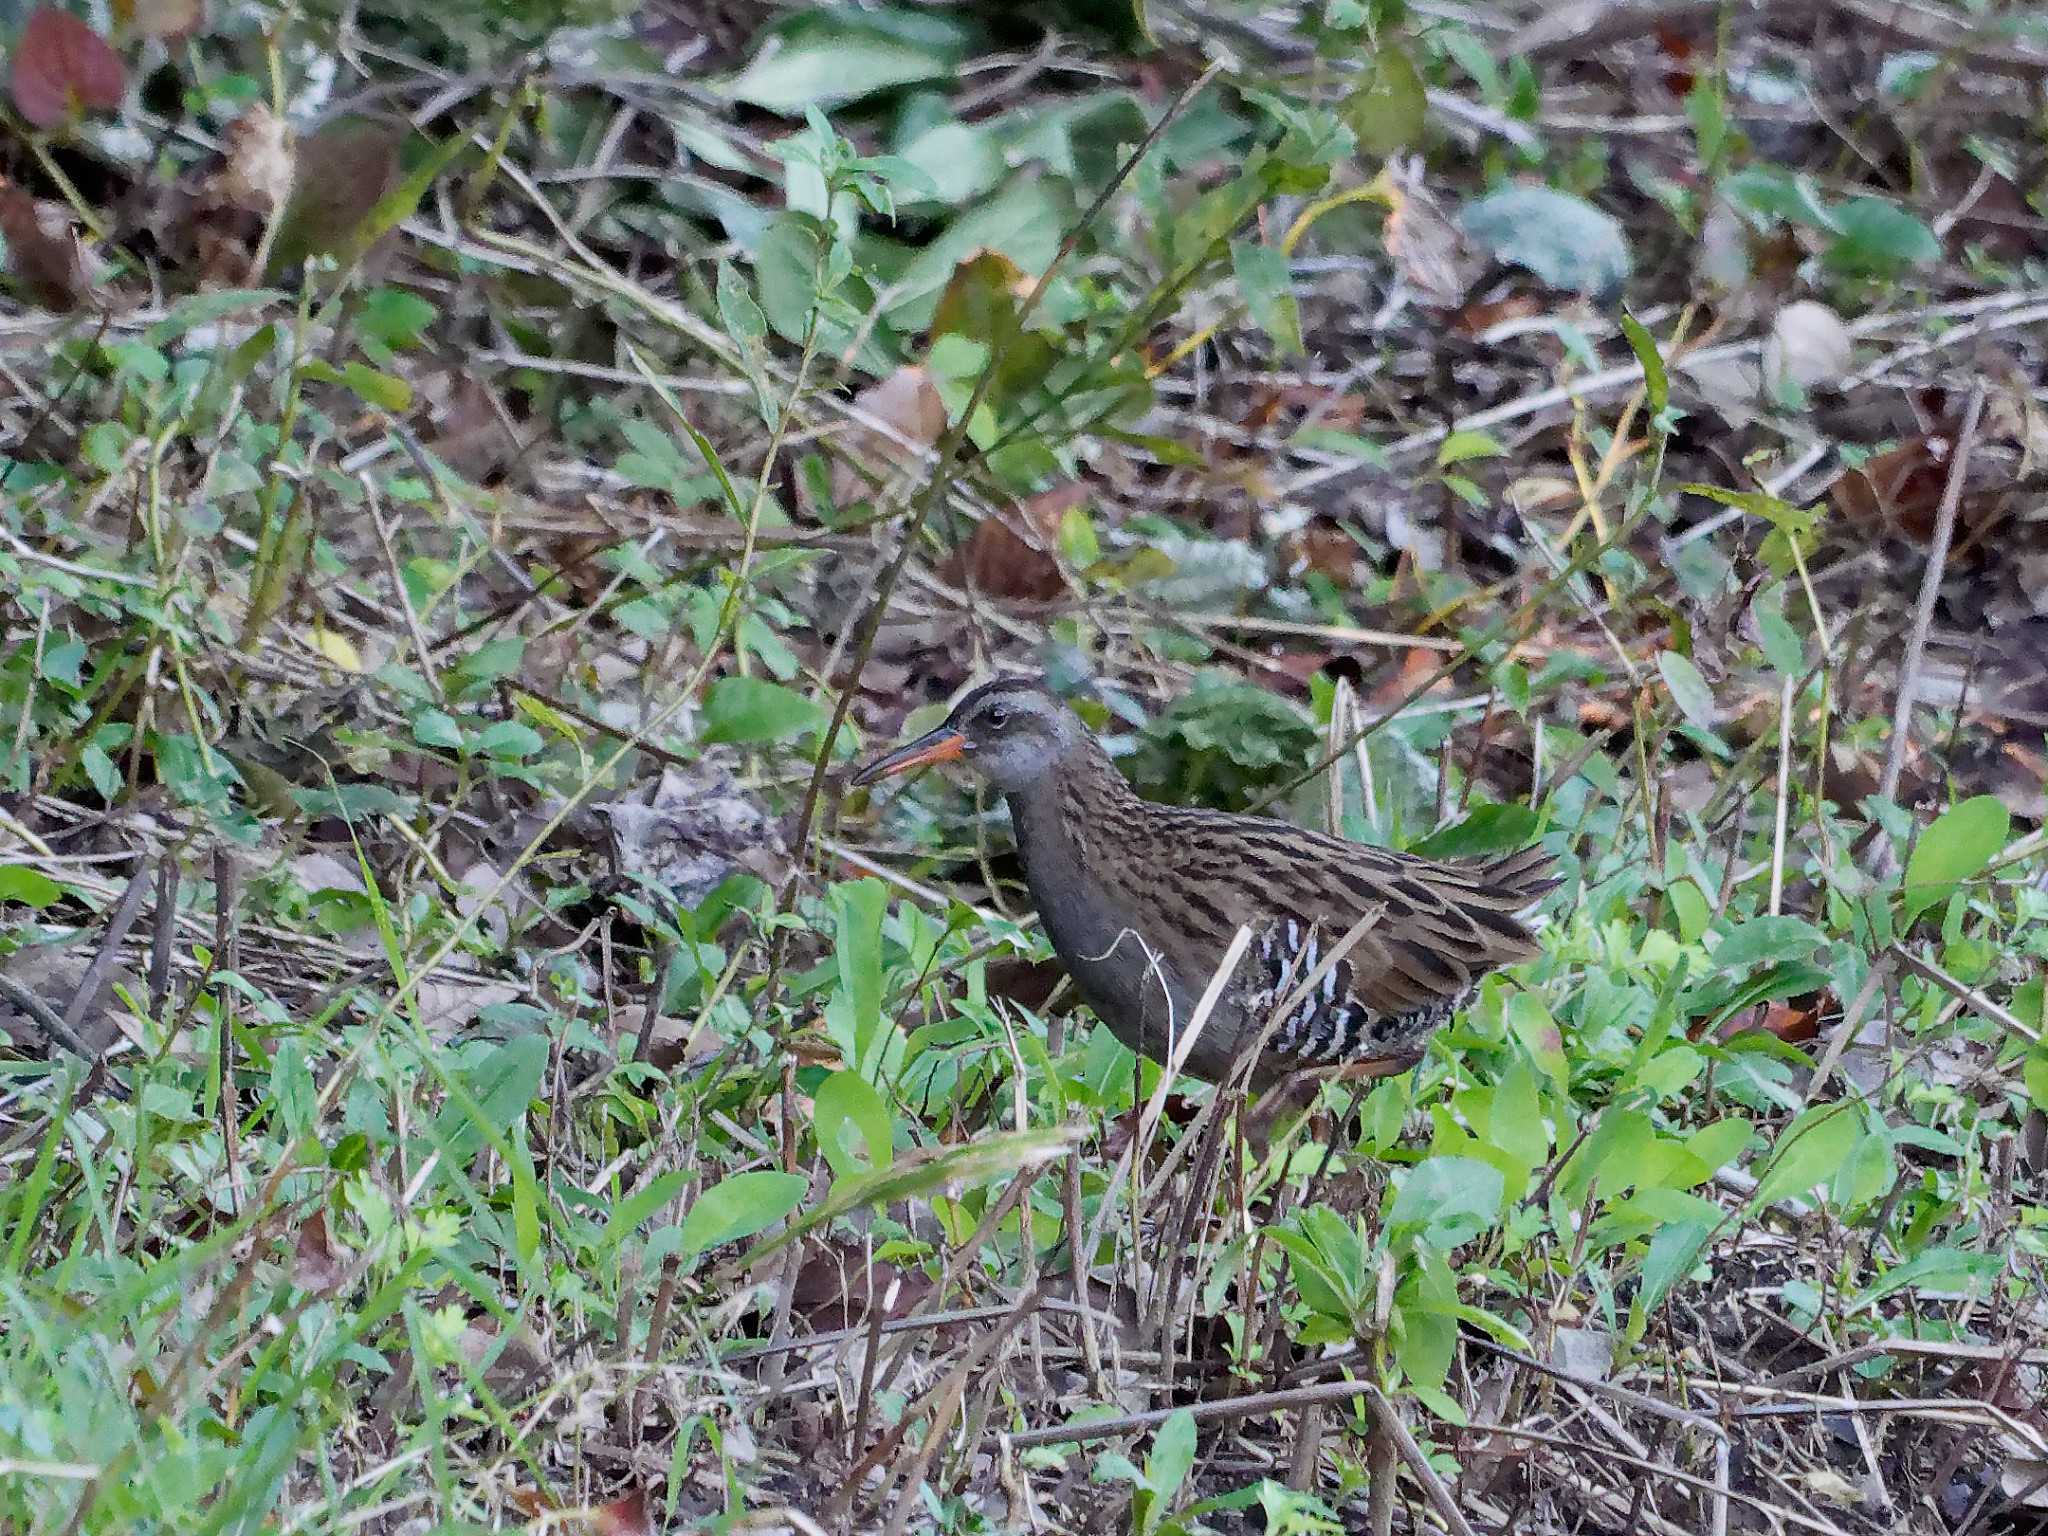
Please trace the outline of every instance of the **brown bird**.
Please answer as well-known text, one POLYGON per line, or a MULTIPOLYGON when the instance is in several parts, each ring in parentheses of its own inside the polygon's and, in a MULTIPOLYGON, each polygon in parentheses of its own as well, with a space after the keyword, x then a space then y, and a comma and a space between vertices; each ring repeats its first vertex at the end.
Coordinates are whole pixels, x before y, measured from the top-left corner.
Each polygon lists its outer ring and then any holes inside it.
POLYGON ((1035 681, 1002 678, 967 693, 939 728, 864 765, 851 780, 856 787, 929 763, 961 761, 1005 795, 1028 885, 1051 943, 1082 995, 1121 1042, 1166 1061, 1243 925, 1250 941, 1186 1056, 1184 1070, 1211 1082, 1225 1081, 1253 1050, 1248 1081, 1261 1087, 1307 1068, 1345 1066, 1368 1076, 1418 1063, 1429 1039, 1487 972, 1537 952, 1517 914, 1558 883, 1550 855, 1535 847, 1489 861, 1440 861, 1374 848, 1270 819, 1152 803, 1134 793, 1095 738, 1059 698, 1035 681))

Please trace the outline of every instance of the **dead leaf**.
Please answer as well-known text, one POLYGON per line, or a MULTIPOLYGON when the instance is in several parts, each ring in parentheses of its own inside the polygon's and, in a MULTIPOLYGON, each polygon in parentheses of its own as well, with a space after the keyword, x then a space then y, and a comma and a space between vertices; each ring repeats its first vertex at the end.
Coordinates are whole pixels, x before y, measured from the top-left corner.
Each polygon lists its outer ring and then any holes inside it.
POLYGON ((1763 352, 1763 378, 1767 389, 1779 396, 1790 385, 1806 390, 1835 382, 1848 373, 1853 357, 1853 341, 1842 319, 1828 306, 1812 300, 1803 300, 1784 306, 1775 317, 1763 352))
POLYGON ((1446 307, 1459 303, 1478 276, 1482 264, 1444 208, 1423 182, 1423 160, 1418 156, 1389 164, 1381 179, 1391 205, 1384 225, 1383 244, 1404 278, 1430 304, 1446 307))
POLYGON ((1823 1003, 1827 1001, 1827 994, 1813 993, 1801 998, 1774 1001, 1760 1008, 1737 1013, 1722 1024, 1719 1037, 1724 1041, 1751 1031, 1762 1031, 1788 1043, 1799 1044, 1818 1038, 1823 1003))
POLYGON ((55 127, 86 111, 114 111, 120 107, 125 89, 125 67, 118 53, 90 26, 68 12, 45 5, 32 14, 17 41, 12 62, 11 89, 16 106, 31 125, 42 130, 55 127))
POLYGON ((1932 435, 1913 438, 1891 450, 1871 456, 1860 468, 1846 470, 1830 487, 1830 498, 1843 517, 1855 522, 1881 525, 1881 529, 1925 542, 1933 536, 1935 517, 1946 483, 1948 457, 1953 445, 1949 437, 1932 435))
POLYGON ((1692 90, 1696 78, 1697 50, 1691 40, 1669 23, 1657 26, 1655 35, 1659 53, 1665 62, 1662 78, 1666 89, 1675 97, 1682 98, 1692 90))
MULTIPOLYGON (((856 394, 853 404, 860 417, 870 418, 887 431, 861 425, 848 442, 853 457, 880 472, 914 462, 916 456, 905 447, 930 448, 946 430, 946 407, 925 368, 909 364, 856 394)), ((835 459, 831 480, 831 494, 836 505, 843 508, 872 494, 872 486, 853 463, 835 459)))
POLYGON ((285 266, 315 255, 340 252, 385 195, 396 187, 400 175, 399 150, 407 131, 404 126, 348 118, 329 126, 299 143, 293 193, 276 242, 276 260, 285 266))
POLYGON ((205 19, 205 0, 114 0, 113 14, 117 24, 145 37, 174 43, 197 34, 205 19))
POLYGON ((1456 313, 1454 324, 1466 335, 1479 336, 1494 326, 1510 320, 1530 318, 1542 312, 1544 306, 1533 293, 1513 292, 1493 301, 1477 301, 1464 305, 1456 313))
POLYGON ((1030 533, 1028 539, 999 518, 991 517, 979 524, 965 547, 950 554, 939 570, 942 580, 1006 602, 1051 602, 1065 592, 1065 582, 1053 553, 1057 549, 1060 523, 1067 511, 1087 501, 1088 488, 1079 481, 1071 481, 1042 492, 1019 505, 1017 521, 1030 533))
POLYGON ((294 1282, 304 1289, 317 1295, 330 1296, 336 1295, 346 1280, 348 1267, 346 1255, 335 1247, 330 1239, 325 1210, 315 1210, 311 1216, 299 1225, 295 1236, 292 1275, 294 1282))
POLYGON ((934 1282, 924 1273, 881 1262, 871 1262, 863 1251, 850 1243, 821 1242, 804 1259, 793 1282, 792 1309, 818 1333, 832 1333, 867 1322, 876 1306, 882 1307, 884 1321, 907 1316, 934 1288, 934 1282))
POLYGON ((684 908, 695 908, 732 874, 749 871, 772 886, 787 878, 790 858, 777 822, 768 809, 715 762, 703 759, 689 768, 665 767, 647 804, 621 801, 600 808, 609 820, 613 858, 619 874, 649 879, 684 908))
POLYGON ((648 1497, 645 1489, 636 1489, 626 1495, 589 1510, 586 1526, 593 1536, 653 1536, 654 1528, 648 1497))
POLYGON ((38 201, 14 183, 0 177, 0 233, 6 238, 10 273, 27 289, 30 297, 42 307, 58 314, 74 310, 90 289, 96 273, 78 237, 69 208, 61 204, 38 201))
POLYGON ((1286 573, 1290 578, 1308 570, 1317 572, 1342 590, 1352 586, 1361 551, 1357 540, 1343 529, 1324 522, 1313 522, 1281 541, 1280 551, 1286 573))
POLYGON ((288 126, 260 101, 249 107, 229 128, 223 142, 223 163, 213 179, 214 194, 223 205, 267 216, 286 205, 294 184, 295 157, 288 126))

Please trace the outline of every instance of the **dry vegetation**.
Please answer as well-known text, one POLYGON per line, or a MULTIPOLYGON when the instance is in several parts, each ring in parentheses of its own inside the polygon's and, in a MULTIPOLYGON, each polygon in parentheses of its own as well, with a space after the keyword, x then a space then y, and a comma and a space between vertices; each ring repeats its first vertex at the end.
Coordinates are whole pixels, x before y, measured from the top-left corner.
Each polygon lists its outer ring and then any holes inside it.
POLYGON ((133 2, 8 20, 0 478, 0 1530, 25 1533, 579 1531, 2024 1532, 2048 1522, 2048 1051, 2042 1044, 2048 742, 2048 20, 1994 0, 1493 4, 808 5, 133 2), (939 778, 846 795, 843 769, 992 667, 1042 671, 1100 728, 1146 794, 1284 813, 1364 840, 1457 855, 1545 841, 1569 875, 1542 914, 1542 958, 1490 982, 1412 1076, 1248 1107, 1139 1063, 1064 997, 1018 884, 1000 809, 939 778))

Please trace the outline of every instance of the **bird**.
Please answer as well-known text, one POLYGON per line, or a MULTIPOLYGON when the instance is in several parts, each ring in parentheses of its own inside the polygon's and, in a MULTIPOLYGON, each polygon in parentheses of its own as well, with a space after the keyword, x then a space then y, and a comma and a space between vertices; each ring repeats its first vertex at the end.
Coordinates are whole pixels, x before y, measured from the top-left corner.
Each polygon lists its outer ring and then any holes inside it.
POLYGON ((930 764, 959 763, 1004 795, 1025 877, 1046 934, 1085 1002, 1126 1047, 1165 1063, 1180 1051, 1180 1070, 1210 1083, 1237 1081, 1257 1090, 1308 1072, 1380 1077, 1420 1065, 1431 1037, 1489 972, 1538 953, 1521 913, 1560 882, 1551 854, 1536 846, 1486 860, 1439 860, 1365 845, 1274 819, 1148 801, 1135 792, 1082 720, 1040 680, 1001 676, 962 695, 939 727, 861 765, 849 782, 857 788, 930 764), (1181 1038, 1242 927, 1251 933, 1191 1043, 1181 1038))

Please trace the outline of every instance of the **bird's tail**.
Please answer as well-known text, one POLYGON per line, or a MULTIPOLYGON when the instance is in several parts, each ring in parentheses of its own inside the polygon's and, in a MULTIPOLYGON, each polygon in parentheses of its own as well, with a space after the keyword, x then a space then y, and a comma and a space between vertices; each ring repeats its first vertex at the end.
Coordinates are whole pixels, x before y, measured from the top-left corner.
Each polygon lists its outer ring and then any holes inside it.
POLYGON ((1532 846, 1504 856, 1484 867, 1476 884, 1480 884, 1505 907, 1518 911, 1531 907, 1545 895, 1562 883, 1562 876, 1557 867, 1554 854, 1539 846, 1532 846))

